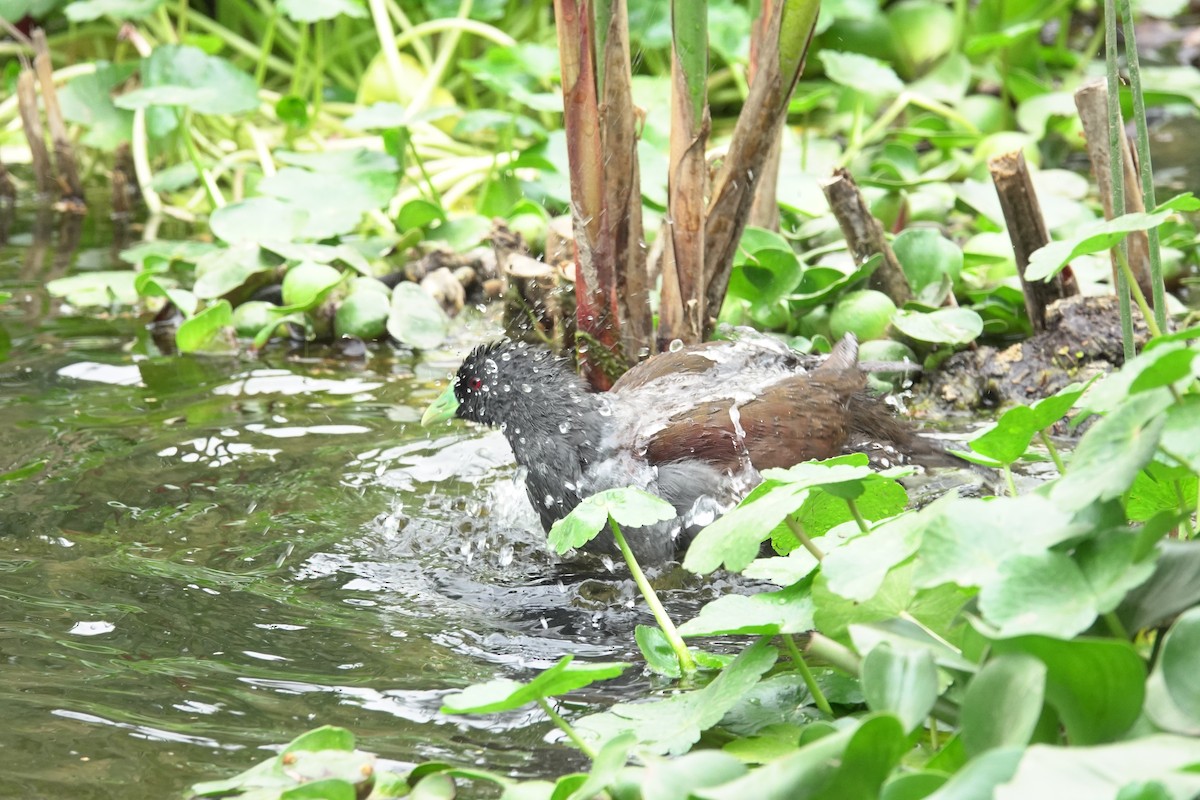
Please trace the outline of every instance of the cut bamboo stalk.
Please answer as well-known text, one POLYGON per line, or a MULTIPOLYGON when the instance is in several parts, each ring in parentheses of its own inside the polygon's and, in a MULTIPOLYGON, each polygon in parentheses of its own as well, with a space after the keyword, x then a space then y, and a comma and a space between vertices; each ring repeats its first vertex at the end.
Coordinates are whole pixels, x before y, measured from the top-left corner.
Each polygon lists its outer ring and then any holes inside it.
POLYGON ((860 265, 877 254, 883 255, 881 263, 869 278, 869 286, 884 293, 899 307, 912 299, 912 292, 898 260, 886 240, 882 226, 872 215, 856 184, 845 169, 838 168, 832 178, 822 183, 822 189, 839 224, 856 265, 860 265))
POLYGON ((86 213, 86 203, 73 148, 61 110, 53 77, 53 69, 48 45, 44 30, 38 28, 33 31, 32 40, 35 53, 33 64, 41 88, 42 102, 52 143, 54 147, 56 167, 65 208, 75 213, 86 213))
POLYGON ((1027 281, 1025 271, 1032 253, 1050 242, 1044 219, 1022 151, 1018 150, 989 159, 988 165, 998 194, 1013 248, 1017 271, 1022 287, 1026 310, 1035 333, 1046 331, 1046 308, 1056 300, 1078 293, 1078 287, 1068 266, 1048 281, 1027 281))
MULTIPOLYGON (((1107 88, 1103 79, 1097 79, 1089 82, 1076 91, 1075 100, 1084 131, 1089 159, 1103 206, 1105 218, 1110 219, 1123 213, 1146 211, 1137 167, 1126 135, 1119 138, 1124 171, 1125 202, 1123 211, 1114 212, 1108 141, 1107 88)), ((1127 236, 1129 262, 1139 287, 1147 298, 1153 296, 1149 265, 1149 245, 1146 231, 1134 231, 1127 236)), ((1115 253, 1112 257, 1113 287, 1117 285, 1117 266, 1115 253)))
POLYGON ((34 174, 37 195, 41 198, 46 198, 51 194, 54 182, 51 163, 40 116, 38 112, 34 72, 27 68, 22 70, 18 76, 17 85, 18 106, 26 138, 30 149, 31 163, 34 174))
MULTIPOLYGON (((782 128, 779 135, 772 144, 762 168, 747 224, 753 226, 778 232, 780 228, 780 216, 778 198, 778 179, 781 162, 782 128)), ((754 23, 754 34, 751 38, 747 76, 749 84, 753 84, 759 71, 760 60, 767 56, 761 48, 764 33, 777 0, 762 0, 759 14, 754 23)))

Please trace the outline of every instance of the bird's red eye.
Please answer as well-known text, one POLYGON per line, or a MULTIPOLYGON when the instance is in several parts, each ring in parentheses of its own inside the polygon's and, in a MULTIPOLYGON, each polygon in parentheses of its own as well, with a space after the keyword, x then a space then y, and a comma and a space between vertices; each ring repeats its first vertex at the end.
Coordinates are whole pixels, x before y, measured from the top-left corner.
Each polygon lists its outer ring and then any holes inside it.
POLYGON ((475 391, 480 391, 483 383, 481 378, 475 377, 470 379, 468 383, 470 390, 475 391))

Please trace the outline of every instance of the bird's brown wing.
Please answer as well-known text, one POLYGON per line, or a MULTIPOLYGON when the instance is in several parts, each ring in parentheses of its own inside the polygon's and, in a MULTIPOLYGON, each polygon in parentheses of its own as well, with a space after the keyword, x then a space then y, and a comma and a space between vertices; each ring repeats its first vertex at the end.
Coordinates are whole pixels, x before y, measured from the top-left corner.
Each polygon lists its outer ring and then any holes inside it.
POLYGON ((785 468, 810 459, 826 458, 839 454, 850 438, 852 426, 848 409, 852 399, 862 388, 864 376, 855 369, 808 375, 798 375, 775 384, 748 402, 736 404, 729 399, 706 401, 674 417, 647 442, 646 458, 654 465, 695 458, 710 463, 716 468, 737 471, 743 468, 746 457, 758 470, 774 467, 785 468))

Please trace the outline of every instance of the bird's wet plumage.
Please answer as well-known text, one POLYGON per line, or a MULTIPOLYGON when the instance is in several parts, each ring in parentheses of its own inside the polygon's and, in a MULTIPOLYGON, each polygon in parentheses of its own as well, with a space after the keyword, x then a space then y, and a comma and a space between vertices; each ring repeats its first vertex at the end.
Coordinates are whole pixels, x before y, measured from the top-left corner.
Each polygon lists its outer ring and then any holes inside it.
MULTIPOLYGON (((607 393, 592 393, 566 361, 539 346, 505 340, 479 346, 465 359, 447 392, 430 409, 425 420, 454 416, 501 428, 526 476, 526 490, 546 530, 585 497, 605 489, 633 485, 671 501, 680 516, 676 520, 624 532, 638 558, 645 563, 669 560, 703 527, 734 504, 760 481, 759 471, 861 449, 886 466, 913 452, 941 457, 937 447, 919 438, 882 403, 865 394, 866 376, 857 366, 857 346, 852 337, 842 341, 822 364, 796 353, 770 337, 755 335, 732 341, 711 342, 657 355, 627 371, 607 393)), ((611 537, 600 536, 589 549, 615 552, 611 537)))

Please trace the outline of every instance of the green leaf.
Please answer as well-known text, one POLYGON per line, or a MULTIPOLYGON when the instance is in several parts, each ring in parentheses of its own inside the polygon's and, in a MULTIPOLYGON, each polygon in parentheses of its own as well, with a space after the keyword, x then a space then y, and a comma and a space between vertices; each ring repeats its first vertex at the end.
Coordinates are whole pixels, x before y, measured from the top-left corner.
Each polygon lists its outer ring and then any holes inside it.
MULTIPOLYGON (((837 769, 837 761, 846 749, 857 727, 847 727, 808 743, 789 755, 780 758, 737 779, 720 786, 695 792, 696 796, 705 800, 744 800, 749 797, 758 800, 792 800, 804 797, 815 797, 819 790, 829 785, 837 769)), ((898 730, 899 724, 892 718, 892 723, 898 730)))
POLYGON ((745 775, 748 770, 740 760, 720 751, 700 750, 675 759, 650 759, 640 781, 641 800, 687 800, 699 790, 722 785, 745 775))
POLYGON ((565 517, 555 522, 549 533, 549 543, 554 550, 561 554, 584 545, 606 528, 610 517, 623 527, 641 527, 672 519, 676 516, 676 511, 670 504, 654 495, 634 487, 619 487, 601 492, 586 498, 565 517))
POLYGON ((1108 413, 1118 408, 1133 394, 1176 383, 1190 375, 1189 367, 1197 353, 1182 343, 1169 343, 1144 351, 1128 362, 1118 371, 1107 376, 1085 397, 1084 410, 1090 413, 1108 413))
POLYGON ((131 141, 133 112, 115 107, 111 94, 113 89, 126 81, 135 69, 131 64, 114 65, 101 61, 95 63, 95 72, 74 78, 59 90, 58 95, 63 116, 66 120, 83 126, 86 130, 80 141, 85 145, 111 152, 121 144, 131 141))
POLYGON ((984 585, 979 596, 979 608, 986 620, 997 627, 1001 637, 1037 633, 1069 638, 1087 629, 1096 618, 1097 610, 1088 584, 1079 568, 1069 556, 1053 551, 1046 551, 1038 554, 1018 555, 1008 559, 1000 565, 998 579, 984 585))
POLYGON ((805 633, 815 627, 813 619, 814 606, 811 595, 811 579, 779 591, 758 593, 749 596, 737 594, 726 595, 706 604, 698 616, 679 627, 679 634, 686 636, 765 635, 805 633))
POLYGON ((1162 205, 1154 212, 1134 212, 1086 226, 1070 238, 1050 243, 1031 254, 1025 274, 1026 280, 1045 280, 1054 276, 1073 259, 1085 255, 1110 249, 1120 243, 1132 232, 1149 230, 1158 227, 1177 210, 1186 210, 1195 206, 1189 193, 1176 198, 1162 205))
POLYGON ((354 734, 347 729, 335 726, 326 725, 306 732, 295 738, 281 750, 283 754, 305 751, 312 751, 335 750, 349 752, 355 750, 356 742, 354 734))
POLYGON ((681 671, 678 658, 662 630, 656 626, 640 625, 635 626, 635 640, 646 662, 647 668, 657 674, 672 678, 681 678, 681 671))
POLYGON ((855 53, 821 49, 819 56, 824 66, 827 77, 835 83, 868 95, 891 96, 898 94, 904 87, 903 83, 888 65, 877 59, 855 53))
POLYGON ((396 189, 396 177, 392 169, 360 170, 345 173, 317 172, 286 166, 274 175, 264 178, 258 185, 259 191, 307 212, 308 218, 304 233, 307 238, 321 239, 351 232, 357 227, 365 213, 386 207, 396 189))
POLYGON ((122 305, 133 305, 137 303, 138 297, 135 285, 136 272, 123 270, 121 271, 91 271, 49 281, 46 285, 46 289, 51 296, 64 298, 73 306, 80 307, 122 305))
POLYGON ((568 654, 528 683, 507 679, 497 679, 468 687, 461 692, 445 697, 441 712, 452 714, 481 714, 512 710, 545 698, 566 694, 597 681, 619 677, 629 665, 623 662, 573 663, 573 656, 568 654))
POLYGON ((1071 457, 1067 474, 1058 480, 1050 490, 1050 496, 1060 507, 1077 510, 1098 501, 1119 497, 1133 482, 1136 475, 1154 456, 1166 420, 1162 413, 1172 401, 1169 394, 1153 392, 1134 395, 1108 416, 1098 422, 1083 436, 1071 457))
POLYGON ((333 19, 339 16, 344 16, 354 18, 361 18, 367 16, 367 12, 359 5, 351 0, 278 0, 278 10, 294 22, 309 23, 333 19))
POLYGON ((1114 740, 1129 730, 1141 712, 1146 675, 1144 663, 1132 645, 1124 641, 1081 638, 1067 641, 1041 636, 1026 636, 1012 639, 993 640, 992 647, 997 654, 1023 653, 1035 657, 1047 667, 1045 700, 1056 710, 1071 744, 1084 745, 1114 740))
POLYGON ((1091 383, 1083 385, 1074 382, 1051 396, 1038 401, 1032 407, 1020 405, 1006 410, 994 425, 982 431, 970 440, 969 444, 974 451, 1003 464, 1013 464, 1025 454, 1034 436, 1063 418, 1091 383))
POLYGON ((1140 630, 1158 625, 1191 607, 1200 603, 1200 540, 1159 542, 1158 556, 1152 577, 1126 595, 1118 610, 1118 616, 1130 630, 1140 630))
POLYGON ((241 242, 288 241, 300 238, 304 231, 309 215, 303 208, 268 197, 253 197, 236 203, 231 203, 213 211, 210 217, 210 228, 214 236, 230 245, 241 242))
POLYGON ((208 306, 204 310, 182 323, 177 330, 175 336, 176 346, 181 353, 195 352, 202 349, 217 337, 222 330, 231 326, 232 320, 232 307, 228 301, 222 299, 208 306))
POLYGON ((393 289, 391 309, 387 324, 387 332, 399 342, 418 349, 430 349, 440 344, 449 332, 450 321, 436 300, 418 285, 410 282, 402 282, 393 289))
POLYGON ((1114 744, 1090 747, 1060 747, 1036 745, 1026 749, 1011 779, 996 796, 1026 800, 1060 800, 1064 798, 1089 798, 1116 797, 1122 786, 1133 782, 1147 780, 1169 781, 1175 798, 1193 798, 1200 792, 1200 776, 1195 771, 1200 764, 1200 739, 1167 735, 1150 735, 1114 744))
POLYGON ((859 653, 867 653, 882 645, 886 645, 897 653, 918 652, 929 654, 938 666, 966 673, 976 672, 977 667, 975 663, 966 659, 963 655, 944 640, 937 639, 931 633, 912 621, 897 617, 892 617, 875 622, 849 625, 848 631, 851 642, 859 653))
POLYGON ((702 530, 690 545, 683 564, 686 569, 701 574, 711 573, 723 564, 731 571, 740 571, 752 562, 758 554, 759 546, 786 517, 801 508, 812 487, 843 485, 849 492, 851 483, 861 491, 861 484, 874 475, 868 467, 838 463, 830 464, 813 462, 798 465, 788 470, 764 470, 764 482, 757 487, 736 507, 702 530))
POLYGON ((938 696, 937 670, 932 655, 926 650, 895 650, 885 642, 869 651, 862 662, 861 679, 868 707, 877 712, 891 712, 901 721, 905 733, 910 733, 921 725, 929 714, 938 696))
POLYGON ((355 785, 345 780, 334 778, 328 778, 311 781, 285 791, 279 794, 279 800, 356 800, 356 790, 355 785))
POLYGON ((913 311, 906 309, 898 310, 892 318, 892 325, 904 335, 915 340, 935 344, 966 344, 977 338, 983 332, 983 322, 979 314, 969 308, 945 308, 930 312, 913 311))
POLYGON ((216 249, 201 257, 196 264, 193 291, 200 299, 217 299, 241 287, 252 276, 271 269, 271 265, 264 259, 258 245, 248 241, 242 241, 230 247, 216 249))
POLYGON ((1200 729, 1200 671, 1196 668, 1200 661, 1200 606, 1189 610, 1179 617, 1168 632, 1164 640, 1159 661, 1155 669, 1160 681, 1159 685, 1171 703, 1186 719, 1191 730, 1200 729))
POLYGON ((939 287, 946 278, 952 283, 957 283, 961 276, 963 264, 963 252, 956 244, 943 236, 936 230, 928 228, 908 228, 900 233, 891 244, 914 293, 919 296, 929 287, 939 287))
MULTIPOLYGON (((821 800, 843 800, 847 798, 877 798, 883 783, 904 754, 911 749, 900 720, 890 714, 868 716, 854 733, 838 761, 838 768, 831 781, 815 797, 821 800)), ((798 791, 803 787, 797 786, 798 791)))
MULTIPOLYGON (((143 88, 118 97, 114 102, 117 107, 133 109, 157 105, 182 106, 201 114, 230 115, 255 109, 259 106, 258 88, 253 78, 221 57, 208 55, 198 48, 188 45, 158 45, 143 62, 141 72, 143 88)), ((173 108, 152 109, 147 120, 153 137, 165 136, 179 126, 180 114, 173 108)))
POLYGON ((679 754, 687 751, 699 738, 701 733, 719 722, 723 717, 775 662, 778 653, 761 639, 744 651, 709 684, 701 689, 674 695, 663 700, 644 703, 623 703, 613 706, 609 711, 584 717, 575 724, 582 735, 589 735, 596 741, 603 741, 626 732, 633 732, 641 746, 652 752, 679 754))
POLYGON ((614 782, 620 770, 625 767, 629 759, 629 752, 636 739, 632 734, 625 734, 604 742, 593 761, 592 769, 583 783, 579 785, 572 791, 567 800, 591 800, 614 782))
POLYGON ((434 222, 446 220, 445 213, 441 206, 430 201, 422 199, 416 199, 406 203, 401 208, 396 219, 397 229, 402 230, 423 229, 434 222))
POLYGON ((279 309, 279 313, 286 313, 309 310, 315 308, 328 296, 330 292, 344 280, 345 276, 341 271, 327 265, 310 262, 302 262, 289 268, 282 281, 282 297, 284 305, 279 309))
POLYGON ((996 748, 1023 747, 1029 743, 1042 713, 1047 671, 1044 664, 1032 656, 1020 653, 996 656, 988 661, 967 686, 960 713, 961 738, 968 756, 974 757, 996 748))
POLYGON ((951 777, 947 783, 928 797, 928 800, 977 800, 994 797, 995 789, 1009 780, 1016 770, 1025 749, 1013 747, 993 749, 973 759, 951 777))
POLYGON ((452 250, 460 252, 468 250, 486 241, 491 232, 492 225, 489 219, 480 215, 468 215, 450 219, 431 229, 427 233, 427 238, 431 241, 442 241, 452 250))
POLYGON ((73 22, 86 22, 109 16, 121 19, 138 20, 150 15, 162 4, 163 0, 76 0, 63 9, 64 15, 73 22))
POLYGON ((878 592, 889 570, 909 558, 918 548, 930 513, 922 514, 907 514, 887 522, 827 553, 822 568, 830 590, 848 599, 862 601, 868 600, 878 592))

